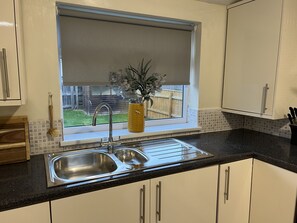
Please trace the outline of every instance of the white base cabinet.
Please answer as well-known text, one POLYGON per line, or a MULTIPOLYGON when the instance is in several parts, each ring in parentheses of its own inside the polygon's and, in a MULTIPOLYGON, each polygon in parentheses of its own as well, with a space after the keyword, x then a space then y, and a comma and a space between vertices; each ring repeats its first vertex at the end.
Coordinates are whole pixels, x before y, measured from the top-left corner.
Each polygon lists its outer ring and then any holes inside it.
POLYGON ((167 176, 153 179, 151 181, 151 223, 195 223, 199 222, 208 223, 216 223, 216 214, 217 196, 218 166, 209 167, 200 169, 177 174, 167 176))
POLYGON ((170 223, 178 223, 182 222, 191 223, 201 222, 206 223, 216 223, 216 206, 218 166, 204 168, 186 172, 134 183, 102 190, 57 200, 51 201, 52 219, 52 223, 80 223, 84 222, 91 223, 96 223, 100 222, 109 223, 151 223, 155 222, 170 223))
POLYGON ((220 165, 220 174, 218 198, 218 223, 249 223, 249 209, 250 203, 251 183, 252 177, 253 159, 248 159, 246 160, 238 161, 220 165))
POLYGON ((250 223, 291 223, 296 222, 296 218, 294 222, 294 217, 296 210, 297 174, 272 165, 266 163, 261 161, 255 160, 254 162, 252 191, 251 204, 250 223))
POLYGON ((50 213, 49 202, 45 202, 47 203, 42 203, 25 207, 6 211, 0 212, 0 222, 3 223, 50 223, 50 213))
POLYGON ((141 223, 149 222, 149 210, 148 212, 149 205, 149 180, 147 180, 121 186, 115 187, 79 195, 57 200, 51 202, 52 214, 52 223, 96 223, 100 222, 105 223, 136 223, 140 222, 141 223))

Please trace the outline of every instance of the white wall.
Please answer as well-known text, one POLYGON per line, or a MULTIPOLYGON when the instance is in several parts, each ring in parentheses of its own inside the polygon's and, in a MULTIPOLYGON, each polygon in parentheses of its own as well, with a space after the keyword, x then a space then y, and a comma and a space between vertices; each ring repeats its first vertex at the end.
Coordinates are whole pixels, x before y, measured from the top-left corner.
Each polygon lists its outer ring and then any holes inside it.
MULTIPOLYGON (((200 66, 197 62, 195 73, 199 73, 199 80, 195 77, 191 77, 192 85, 192 89, 190 99, 190 106, 194 108, 214 108, 220 107, 221 99, 223 73, 224 51, 226 16, 226 7, 221 5, 217 5, 205 3, 194 0, 86 0, 60 0, 60 2, 82 5, 100 8, 124 11, 194 21, 202 23, 200 66), (199 102, 196 94, 199 88, 199 102)), ((60 119, 60 91, 58 69, 58 59, 57 42, 55 0, 23 0, 23 15, 24 37, 27 80, 27 101, 26 105, 19 107, 1 108, 1 115, 28 115, 30 120, 48 119, 48 91, 53 93, 55 119, 60 119)))

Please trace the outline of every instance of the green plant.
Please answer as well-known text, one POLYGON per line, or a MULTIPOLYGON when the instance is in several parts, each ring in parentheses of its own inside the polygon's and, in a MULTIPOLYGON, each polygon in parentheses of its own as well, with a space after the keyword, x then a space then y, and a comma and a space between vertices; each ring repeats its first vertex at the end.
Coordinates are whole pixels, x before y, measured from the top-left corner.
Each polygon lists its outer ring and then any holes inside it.
POLYGON ((140 99, 142 102, 146 101, 150 101, 152 107, 153 101, 150 96, 154 95, 157 91, 160 91, 162 86, 165 81, 166 74, 162 74, 156 73, 148 74, 151 67, 151 60, 145 62, 143 58, 136 68, 130 65, 124 69, 124 73, 121 69, 117 72, 110 72, 110 81, 111 85, 119 88, 121 93, 123 97, 128 98, 135 101, 140 99))

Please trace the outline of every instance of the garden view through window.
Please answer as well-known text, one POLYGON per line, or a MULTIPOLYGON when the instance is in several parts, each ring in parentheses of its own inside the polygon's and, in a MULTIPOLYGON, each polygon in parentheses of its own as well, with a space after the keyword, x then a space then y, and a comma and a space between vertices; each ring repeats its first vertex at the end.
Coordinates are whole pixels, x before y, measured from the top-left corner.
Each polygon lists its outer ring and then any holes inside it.
MULTIPOLYGON (((128 107, 129 101, 125 99, 113 88, 104 86, 63 86, 62 89, 63 117, 64 115, 64 127, 90 126, 92 122, 92 118, 95 108, 102 102, 106 102, 112 107, 113 115, 113 123, 125 123, 128 119, 128 107)), ((146 102, 144 104, 145 121, 156 120, 180 119, 184 117, 185 89, 185 85, 163 85, 161 91, 152 96, 153 102, 152 106, 146 102)), ((108 124, 108 112, 103 109, 99 116, 97 118, 97 125, 108 124)))

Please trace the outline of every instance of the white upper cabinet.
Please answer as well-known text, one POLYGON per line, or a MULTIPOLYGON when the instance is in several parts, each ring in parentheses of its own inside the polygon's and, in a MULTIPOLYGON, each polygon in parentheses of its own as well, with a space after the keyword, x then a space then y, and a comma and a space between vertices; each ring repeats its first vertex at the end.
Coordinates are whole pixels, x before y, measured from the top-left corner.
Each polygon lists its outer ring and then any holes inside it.
POLYGON ((297 0, 256 0, 254 1, 243 1, 244 4, 239 4, 231 5, 228 10, 228 19, 226 49, 225 68, 222 107, 224 111, 271 119, 278 119, 283 118, 288 111, 288 106, 297 106, 297 68, 295 58, 297 58, 297 12, 297 0))
POLYGON ((21 33, 20 18, 20 4, 19 0, 1 0, 0 5, 0 106, 5 106, 20 105, 24 103, 24 99, 23 90, 24 84, 23 75, 24 71, 22 59, 23 59, 21 47, 22 43, 21 33))

